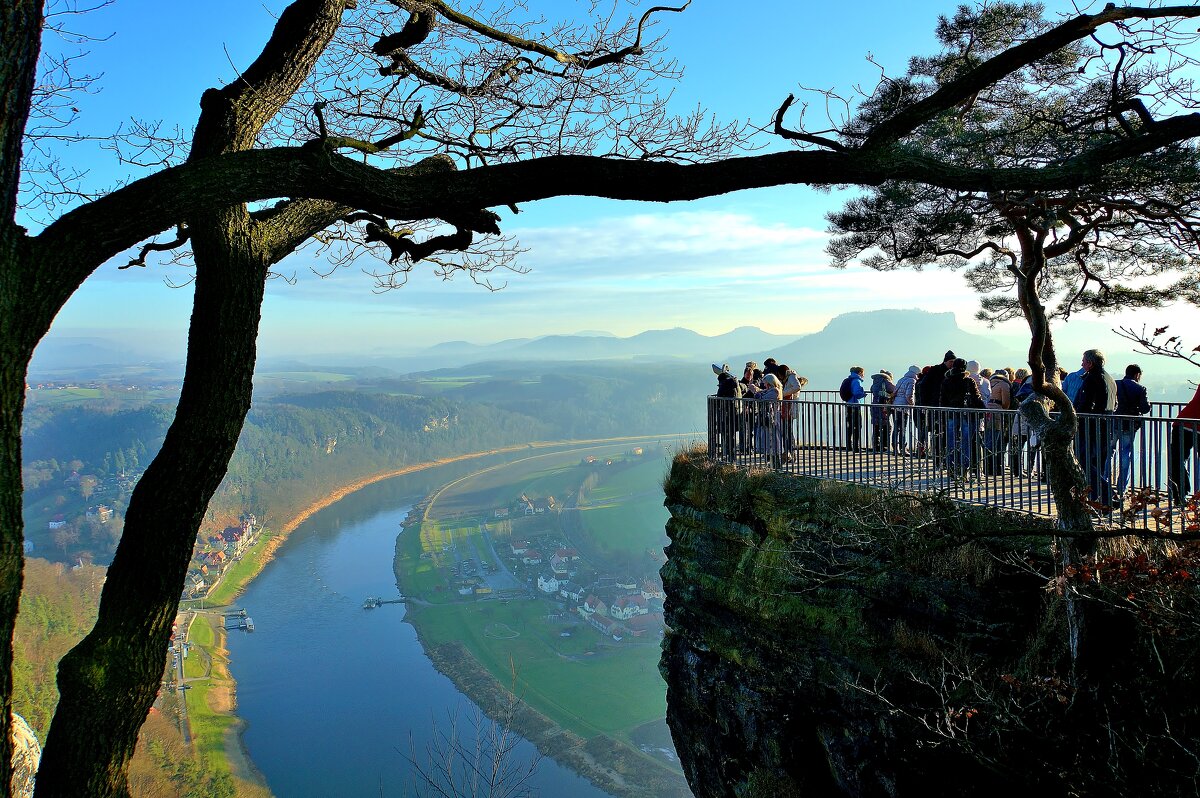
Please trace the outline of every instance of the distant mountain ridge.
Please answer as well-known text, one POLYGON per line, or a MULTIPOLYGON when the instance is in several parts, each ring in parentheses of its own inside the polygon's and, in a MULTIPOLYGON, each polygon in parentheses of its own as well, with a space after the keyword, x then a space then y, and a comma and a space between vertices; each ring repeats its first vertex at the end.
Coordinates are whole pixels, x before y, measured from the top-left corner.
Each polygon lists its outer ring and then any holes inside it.
POLYGON ((424 357, 444 360, 440 365, 451 366, 496 359, 542 361, 570 361, 615 358, 656 358, 711 361, 717 353, 746 349, 777 347, 794 340, 796 336, 771 334, 752 326, 742 326, 721 335, 706 336, 686 328, 648 330, 629 337, 619 337, 604 333, 584 335, 550 335, 532 339, 511 339, 483 345, 460 341, 441 343, 426 350, 424 357))
POLYGON ((889 369, 897 380, 911 365, 923 366, 941 363, 948 349, 964 359, 978 361, 981 368, 1016 367, 1024 366, 1024 353, 984 336, 967 332, 958 327, 954 314, 950 312, 935 313, 914 309, 887 309, 845 313, 831 319, 821 331, 800 337, 773 349, 744 350, 725 359, 736 373, 748 359, 761 363, 768 355, 810 378, 810 389, 837 389, 838 381, 855 365, 863 366, 868 376, 882 369, 889 369))

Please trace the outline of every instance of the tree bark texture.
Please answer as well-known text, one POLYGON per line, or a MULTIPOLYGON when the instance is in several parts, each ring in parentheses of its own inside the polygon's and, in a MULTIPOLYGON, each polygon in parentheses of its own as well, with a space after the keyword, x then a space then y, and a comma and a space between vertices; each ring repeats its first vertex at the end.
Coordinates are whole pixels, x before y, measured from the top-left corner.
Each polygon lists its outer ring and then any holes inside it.
POLYGON ((19 328, 23 319, 18 310, 21 299, 20 287, 13 278, 17 260, 4 241, 0 241, 3 252, 0 256, 0 720, 0 785, 10 785, 12 749, 8 725, 12 710, 13 637, 22 584, 23 562, 23 531, 21 453, 21 430, 27 365, 32 354, 32 344, 22 345, 29 338, 19 328))
POLYGON ((44 330, 30 329, 20 307, 26 300, 24 231, 15 224, 23 138, 30 111, 42 33, 43 9, 42 0, 11 0, 0 4, 0 785, 7 796, 11 780, 12 743, 9 728, 12 706, 13 635, 22 584, 24 535, 22 510, 21 433, 26 369, 34 347, 44 330))

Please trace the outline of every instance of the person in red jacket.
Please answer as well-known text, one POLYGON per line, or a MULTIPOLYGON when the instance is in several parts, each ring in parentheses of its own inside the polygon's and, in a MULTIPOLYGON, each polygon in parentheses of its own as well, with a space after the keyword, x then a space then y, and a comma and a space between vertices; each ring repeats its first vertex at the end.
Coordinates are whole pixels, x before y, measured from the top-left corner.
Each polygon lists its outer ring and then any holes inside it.
POLYGON ((1177 505, 1182 505, 1191 490, 1190 476, 1187 467, 1200 434, 1200 386, 1194 396, 1181 410, 1172 429, 1169 452, 1168 473, 1168 481, 1172 501, 1177 505))

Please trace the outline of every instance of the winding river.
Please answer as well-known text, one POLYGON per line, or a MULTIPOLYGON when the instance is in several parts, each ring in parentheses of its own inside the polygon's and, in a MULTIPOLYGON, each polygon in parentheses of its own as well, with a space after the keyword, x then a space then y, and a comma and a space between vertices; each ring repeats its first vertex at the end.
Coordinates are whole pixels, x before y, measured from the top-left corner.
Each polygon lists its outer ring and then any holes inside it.
MULTIPOLYGON (((398 594, 391 564, 399 525, 412 503, 439 485, 486 466, 527 455, 522 451, 451 464, 369 485, 314 515, 297 528, 238 601, 255 621, 254 633, 229 633, 230 670, 237 683, 238 715, 247 722, 243 744, 277 796, 413 796, 414 760, 427 766, 430 741, 451 732, 456 718, 459 735, 473 740, 473 724, 479 716, 478 708, 432 667, 412 627, 404 622, 405 608, 401 603, 364 611, 362 601, 368 595, 391 597, 398 594)), ((542 795, 599 798, 609 795, 550 759, 541 759, 529 785, 542 795)), ((521 740, 509 761, 519 770, 537 755, 531 743, 521 740)))

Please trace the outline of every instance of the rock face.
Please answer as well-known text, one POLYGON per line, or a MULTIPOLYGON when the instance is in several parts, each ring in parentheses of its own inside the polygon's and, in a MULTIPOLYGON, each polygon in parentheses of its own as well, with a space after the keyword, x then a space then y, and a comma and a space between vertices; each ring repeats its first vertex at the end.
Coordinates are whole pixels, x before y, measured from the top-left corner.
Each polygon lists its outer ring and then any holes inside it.
POLYGON ((40 759, 41 749, 35 734, 24 718, 13 712, 11 730, 13 748, 12 765, 13 769, 10 794, 15 798, 29 798, 33 795, 36 775, 40 759))
POLYGON ((687 454, 679 455, 665 484, 671 543, 663 572, 668 627, 661 668, 668 685, 668 720, 687 777, 696 797, 786 798, 790 796, 1195 795, 1200 749, 1197 601, 1187 566, 1197 560, 1190 548, 1120 549, 1057 573, 1049 525, 1025 517, 769 473, 745 473, 687 454), (1082 621, 1075 639, 1067 623, 1068 608, 1082 621))

